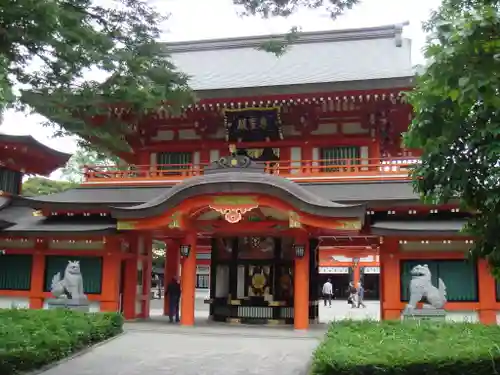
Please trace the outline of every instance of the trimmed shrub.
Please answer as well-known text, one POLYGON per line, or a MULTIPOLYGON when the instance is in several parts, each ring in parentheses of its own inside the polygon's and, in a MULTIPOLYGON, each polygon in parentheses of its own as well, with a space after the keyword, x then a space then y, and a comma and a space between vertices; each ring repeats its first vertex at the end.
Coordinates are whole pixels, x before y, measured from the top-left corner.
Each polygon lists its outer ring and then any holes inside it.
POLYGON ((0 310, 0 375, 11 375, 26 371, 37 369, 52 362, 59 360, 77 351, 118 334, 122 332, 123 319, 121 315, 116 313, 86 313, 62 309, 46 310, 27 310, 19 309, 9 310, 0 310))
POLYGON ((381 322, 366 322, 344 321, 331 324, 323 340, 314 352, 311 374, 318 375, 460 375, 468 374, 483 375, 496 374, 500 367, 500 327, 466 323, 406 322, 391 321, 381 322))

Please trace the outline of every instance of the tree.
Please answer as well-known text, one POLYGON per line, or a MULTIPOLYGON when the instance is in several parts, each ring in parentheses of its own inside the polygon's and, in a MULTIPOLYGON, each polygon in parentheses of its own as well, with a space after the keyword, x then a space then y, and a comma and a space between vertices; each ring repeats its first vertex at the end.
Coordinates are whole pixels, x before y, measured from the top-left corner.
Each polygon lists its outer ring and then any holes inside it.
POLYGON ((29 197, 51 194, 62 192, 69 189, 73 188, 77 186, 77 184, 66 181, 61 181, 51 180, 46 178, 40 177, 32 177, 27 180, 23 182, 21 195, 29 197))
POLYGON ((127 130, 130 120, 121 121, 112 116, 103 127, 88 126, 88 118, 98 115, 106 115, 110 104, 126 104, 136 113, 142 113, 158 105, 161 100, 167 100, 177 106, 192 101, 193 97, 187 83, 187 76, 177 71, 163 53, 158 41, 160 23, 165 19, 147 4, 147 0, 107 0, 105 6, 91 0, 55 0, 49 1, 27 0, 6 0, 1 4, 0 49, 0 105, 15 105, 22 108, 27 107, 51 119, 48 125, 56 126, 56 135, 78 134, 84 137, 79 141, 83 145, 89 145, 89 140, 98 140, 104 148, 117 152, 130 149, 122 137, 116 136, 127 130), (101 70, 107 77, 104 81, 91 78, 101 70), (20 84, 22 89, 18 95, 14 95, 14 84, 20 84))
POLYGON ((335 18, 340 15, 346 10, 352 8, 355 4, 359 3, 359 0, 233 0, 233 4, 244 7, 243 15, 256 15, 264 18, 277 17, 287 17, 295 13, 301 9, 318 9, 322 8, 329 13, 331 18, 335 18))
POLYGON ((153 266, 159 268, 163 268, 165 264, 166 252, 166 246, 165 242, 158 240, 153 240, 152 249, 153 266))
POLYGON ((500 17, 498 1, 459 0, 444 0, 439 10, 433 14, 426 28, 430 33, 425 52, 427 63, 417 81, 415 90, 407 96, 415 111, 414 119, 405 137, 406 146, 423 149, 422 162, 413 172, 415 186, 425 199, 434 202, 446 202, 452 199, 459 199, 463 208, 475 214, 469 221, 464 231, 476 237, 471 252, 473 257, 487 259, 495 275, 500 277, 500 95, 500 17))
MULTIPOLYGON (((48 118, 46 125, 55 127, 55 136, 74 134, 80 135, 79 146, 86 148, 110 151, 115 154, 131 154, 131 148, 123 134, 131 133, 131 124, 137 124, 163 101, 168 101, 175 112, 183 105, 192 103, 195 99, 188 85, 188 77, 177 69, 170 61, 167 52, 158 41, 160 34, 160 25, 166 18, 149 6, 147 0, 55 0, 49 1, 27 0, 6 0, 1 4, 0 49, 0 111, 8 105, 30 109, 48 118), (126 111, 130 110, 130 116, 117 116, 109 111, 109 107, 125 107, 126 111), (101 126, 89 126, 89 118, 102 117, 101 126), (103 80, 92 78, 100 72, 106 73, 103 80), (15 95, 13 88, 17 84, 21 86, 19 94, 15 95)), ((286 17, 301 8, 324 8, 333 18, 360 0, 233 0, 234 4, 243 9, 243 14, 265 17, 279 16, 286 17)), ((261 47, 278 55, 285 52, 289 43, 297 38, 298 28, 294 28, 283 40, 272 40, 261 47)))
POLYGON ((75 183, 81 183, 83 180, 83 171, 85 166, 118 166, 121 162, 118 157, 104 154, 94 150, 79 148, 72 156, 67 163, 62 169, 62 177, 66 180, 75 183))
MULTIPOLYGON (((243 7, 244 10, 241 14, 245 16, 259 16, 266 19, 272 17, 287 17, 295 13, 301 9, 323 9, 333 20, 344 12, 360 2, 360 0, 233 0, 233 4, 243 7)), ((278 57, 286 53, 290 45, 300 37, 300 27, 295 25, 285 37, 280 39, 274 38, 262 44, 259 49, 275 54, 278 57)))

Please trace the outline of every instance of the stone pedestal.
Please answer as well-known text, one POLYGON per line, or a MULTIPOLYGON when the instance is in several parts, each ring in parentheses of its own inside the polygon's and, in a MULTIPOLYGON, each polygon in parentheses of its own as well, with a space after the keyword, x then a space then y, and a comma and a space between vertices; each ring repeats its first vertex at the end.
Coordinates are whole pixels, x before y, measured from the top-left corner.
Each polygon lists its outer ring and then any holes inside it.
POLYGON ((65 309, 76 310, 84 312, 89 312, 89 303, 88 299, 63 299, 59 298, 59 299, 53 298, 55 299, 48 299, 47 301, 49 309, 61 308, 65 309))
POLYGON ((402 315, 402 320, 418 320, 427 321, 446 322, 446 313, 444 309, 415 309, 410 311, 404 311, 402 315))

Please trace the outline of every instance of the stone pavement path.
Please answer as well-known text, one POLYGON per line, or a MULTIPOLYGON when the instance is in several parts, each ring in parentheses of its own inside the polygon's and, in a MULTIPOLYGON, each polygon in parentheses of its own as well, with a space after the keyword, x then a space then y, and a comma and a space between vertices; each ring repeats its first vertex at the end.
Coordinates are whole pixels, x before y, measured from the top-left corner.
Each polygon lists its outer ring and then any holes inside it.
POLYGON ((125 334, 80 356, 59 365, 43 373, 43 375, 171 375, 271 375, 278 374, 297 375, 306 374, 311 355, 323 333, 323 330, 313 330, 306 333, 295 332, 289 329, 270 327, 257 327, 207 326, 186 328, 155 322, 127 323, 125 334))
MULTIPOLYGON (((365 319, 372 320, 380 320, 380 301, 364 301, 367 307, 359 309, 355 308, 354 309, 349 305, 348 305, 346 300, 333 300, 331 308, 323 306, 323 301, 320 301, 320 322, 325 323, 336 320, 350 319, 357 320, 361 320, 365 319)), ((195 315, 196 319, 208 319, 208 305, 203 303, 203 296, 200 294, 196 299, 196 306, 195 315)), ((151 303, 151 317, 155 319, 163 315, 163 300, 153 300, 151 303)))
POLYGON ((323 301, 320 301, 320 310, 319 314, 320 318, 320 322, 325 323, 337 320, 351 319, 354 320, 380 320, 380 301, 365 301, 366 308, 353 308, 348 304, 346 300, 334 300, 332 303, 332 307, 324 307, 323 301))

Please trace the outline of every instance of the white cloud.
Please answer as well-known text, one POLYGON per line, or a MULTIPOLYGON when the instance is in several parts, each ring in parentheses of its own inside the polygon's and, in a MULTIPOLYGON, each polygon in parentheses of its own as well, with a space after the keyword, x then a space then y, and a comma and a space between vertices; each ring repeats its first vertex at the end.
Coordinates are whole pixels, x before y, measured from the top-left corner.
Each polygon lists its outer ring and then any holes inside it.
MULTIPOLYGON (((421 51, 425 38, 421 30, 421 23, 428 18, 430 10, 439 5, 439 0, 367 0, 334 21, 330 20, 321 10, 304 10, 286 19, 272 19, 264 20, 256 17, 250 18, 240 18, 237 14, 231 0, 153 0, 154 5, 164 13, 170 13, 171 17, 164 25, 164 34, 162 39, 166 41, 177 41, 257 35, 281 33, 287 32, 292 26, 301 26, 303 31, 317 31, 335 29, 367 27, 399 23, 409 21, 410 25, 405 28, 404 36, 413 39, 413 63, 422 62, 421 51)), ((7 111, 0 131, 10 134, 30 134, 38 140, 58 150, 66 152, 73 152, 77 146, 71 137, 53 139, 51 129, 42 127, 43 120, 40 116, 28 115, 11 111, 7 111)))

